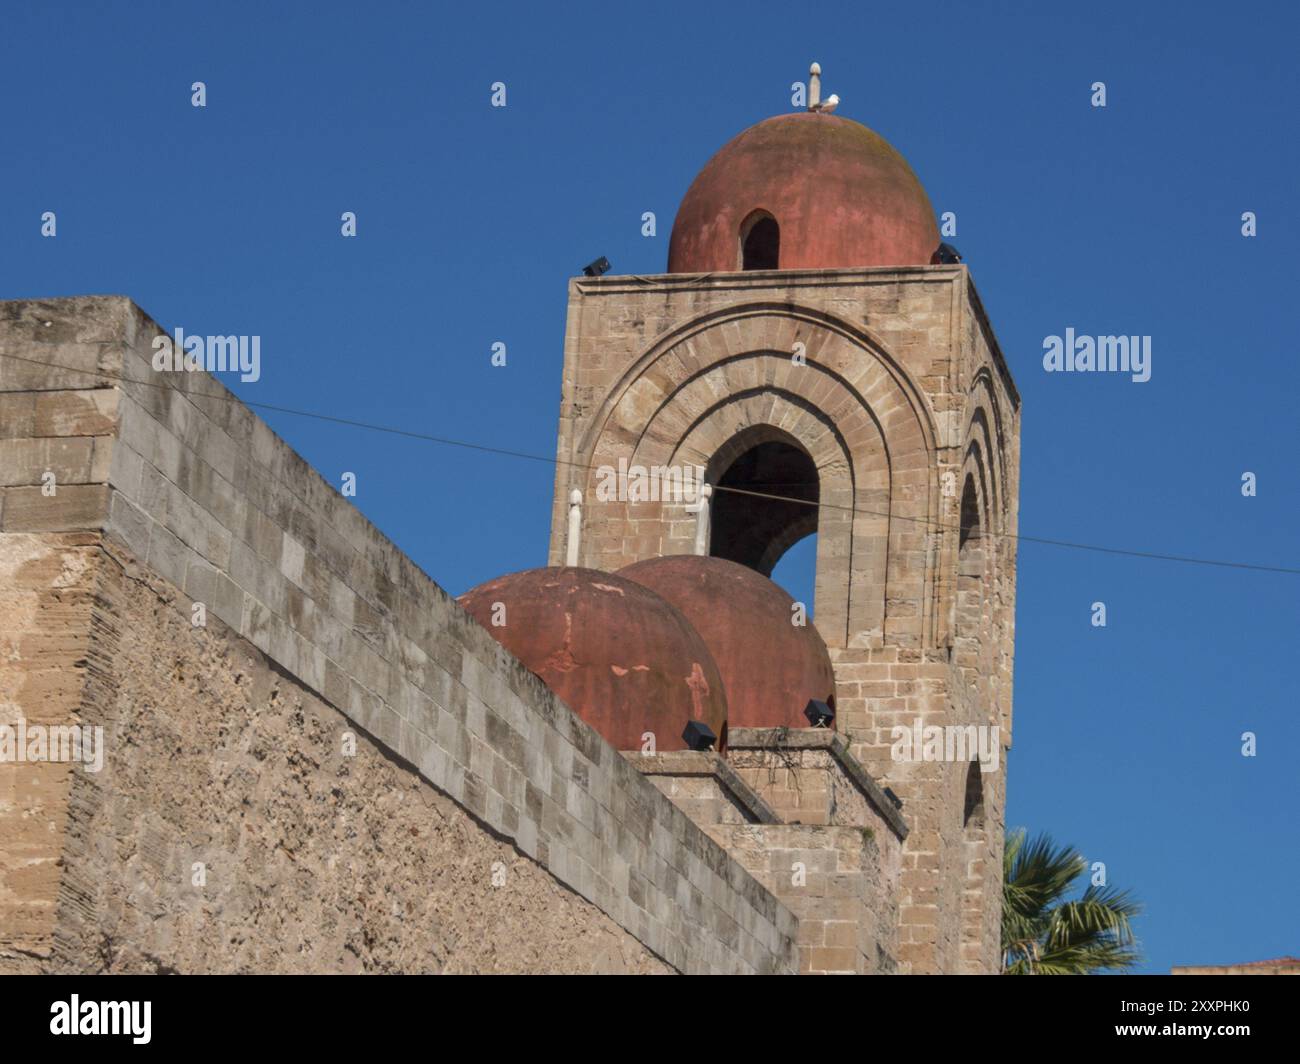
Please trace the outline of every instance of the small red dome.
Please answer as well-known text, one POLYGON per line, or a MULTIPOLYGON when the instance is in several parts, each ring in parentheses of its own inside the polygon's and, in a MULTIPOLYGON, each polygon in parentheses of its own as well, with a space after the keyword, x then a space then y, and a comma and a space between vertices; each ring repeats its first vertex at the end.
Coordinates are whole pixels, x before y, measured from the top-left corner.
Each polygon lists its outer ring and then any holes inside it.
POLYGON ((746 566, 716 557, 681 555, 642 560, 619 571, 619 575, 650 588, 679 609, 702 636, 717 663, 727 694, 730 727, 809 727, 803 711, 810 700, 832 701, 835 687, 831 659, 823 641, 812 625, 798 626, 792 623, 794 600, 774 582, 746 566))
POLYGON ((705 165, 682 200, 671 235, 668 272, 736 271, 742 268, 741 239, 756 218, 766 215, 776 222, 776 269, 835 268, 928 265, 940 239, 928 195, 906 161, 882 137, 857 122, 834 115, 803 111, 770 118, 744 131, 728 143, 705 165))
POLYGON ((687 749, 681 735, 691 720, 703 721, 719 738, 719 750, 725 747, 727 703, 719 672, 706 643, 677 609, 647 587, 613 574, 588 569, 551 567, 524 571, 492 579, 461 596, 457 601, 507 649, 549 686, 565 703, 618 750, 641 750, 646 732, 653 733, 656 751, 687 749))

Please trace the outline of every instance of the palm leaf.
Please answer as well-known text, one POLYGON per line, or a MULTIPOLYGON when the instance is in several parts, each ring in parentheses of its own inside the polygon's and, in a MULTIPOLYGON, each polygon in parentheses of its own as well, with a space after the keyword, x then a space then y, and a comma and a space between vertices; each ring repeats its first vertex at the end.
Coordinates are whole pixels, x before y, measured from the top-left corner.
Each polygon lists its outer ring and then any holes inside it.
POLYGON ((1128 892, 1109 886, 1088 885, 1077 899, 1066 899, 1080 875, 1086 871, 1087 863, 1075 848, 1056 845, 1045 833, 1029 840, 1023 830, 1008 833, 1004 854, 1004 890, 1002 928, 1002 945, 1005 974, 1086 974, 1103 971, 1126 971, 1141 961, 1131 921, 1142 911, 1139 904, 1128 892))

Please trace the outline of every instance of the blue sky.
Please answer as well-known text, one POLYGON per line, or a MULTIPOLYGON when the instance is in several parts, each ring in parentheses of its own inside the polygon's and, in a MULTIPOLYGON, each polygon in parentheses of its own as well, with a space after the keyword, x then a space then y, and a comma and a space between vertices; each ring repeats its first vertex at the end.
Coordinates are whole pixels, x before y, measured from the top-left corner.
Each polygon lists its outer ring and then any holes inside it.
MULTIPOLYGON (((881 132, 910 160, 938 211, 957 212, 957 235, 1023 396, 1021 533, 1134 549, 1300 567, 1300 381, 1294 329, 1299 15, 1276 4, 928 4, 681 4, 7 4, 0 70, 6 129, 0 181, 0 298, 126 293, 167 328, 262 336, 262 380, 231 387, 247 398, 551 456, 555 448, 567 279, 601 253, 622 273, 662 273, 673 214, 691 178, 721 144, 754 121, 790 109, 790 87, 817 58, 841 112, 881 132), (1152 380, 1043 372, 1042 341, 1065 330, 1153 336, 1152 380), (359 237, 339 236, 340 213, 357 212, 359 237), (40 213, 57 211, 58 237, 40 237, 40 213), (1089 106, 1091 83, 1107 83, 1107 108, 1089 106), (1241 212, 1257 212, 1258 237, 1241 236, 1241 212), (506 82, 507 108, 488 106, 494 81, 506 82), (190 85, 206 82, 208 107, 190 106, 190 85), (1241 497, 1242 472, 1258 475, 1258 497, 1241 497), (642 212, 657 213, 658 236, 641 237, 642 212), (507 343, 508 367, 489 365, 495 341, 507 343)), ((1014 745, 1009 764, 1009 822, 1071 841, 1147 904, 1139 929, 1151 970, 1300 954, 1296 667, 1300 577, 1149 561, 1025 544, 1020 549, 1014 745), (1258 756, 1241 757, 1241 732, 1258 734, 1258 756), (1090 626, 1092 602, 1107 603, 1108 627, 1090 626)), ((268 422, 328 478, 356 471, 359 507, 437 580, 456 594, 495 574, 545 563, 552 479, 550 467, 270 413, 268 422)), ((808 551, 798 549, 780 573, 798 594, 808 575, 808 551)))

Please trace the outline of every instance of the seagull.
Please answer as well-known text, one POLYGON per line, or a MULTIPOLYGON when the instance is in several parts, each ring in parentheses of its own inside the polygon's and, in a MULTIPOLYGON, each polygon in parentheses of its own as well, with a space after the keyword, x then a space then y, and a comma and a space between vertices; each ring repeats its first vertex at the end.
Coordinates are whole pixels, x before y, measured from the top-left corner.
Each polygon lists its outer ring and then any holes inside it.
POLYGON ((817 109, 821 113, 828 114, 833 112, 840 101, 838 95, 832 94, 827 100, 820 104, 817 109))

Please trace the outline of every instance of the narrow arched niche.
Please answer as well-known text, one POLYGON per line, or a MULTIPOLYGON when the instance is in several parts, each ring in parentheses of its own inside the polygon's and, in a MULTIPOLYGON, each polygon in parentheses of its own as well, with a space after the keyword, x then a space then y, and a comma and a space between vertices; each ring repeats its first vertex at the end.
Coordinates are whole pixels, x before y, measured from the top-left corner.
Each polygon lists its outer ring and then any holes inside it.
MULTIPOLYGON (((973 478, 968 475, 963 486, 961 505, 959 543, 959 560, 969 562, 975 550, 979 549, 980 529, 980 513, 978 496, 973 478)), ((978 570, 971 575, 980 575, 978 570)))
POLYGON ((982 634, 982 624, 984 584, 984 560, 980 502, 974 478, 968 474, 965 480, 962 494, 958 545, 954 627, 954 660, 962 668, 968 683, 976 684, 982 634))
POLYGON ((963 817, 963 827, 969 831, 982 833, 984 825, 984 804, 983 775, 979 761, 972 760, 968 766, 965 789, 963 817))
POLYGON ((742 270, 766 270, 779 268, 780 246, 780 227, 774 217, 766 211, 757 210, 748 215, 740 228, 740 257, 742 270))

